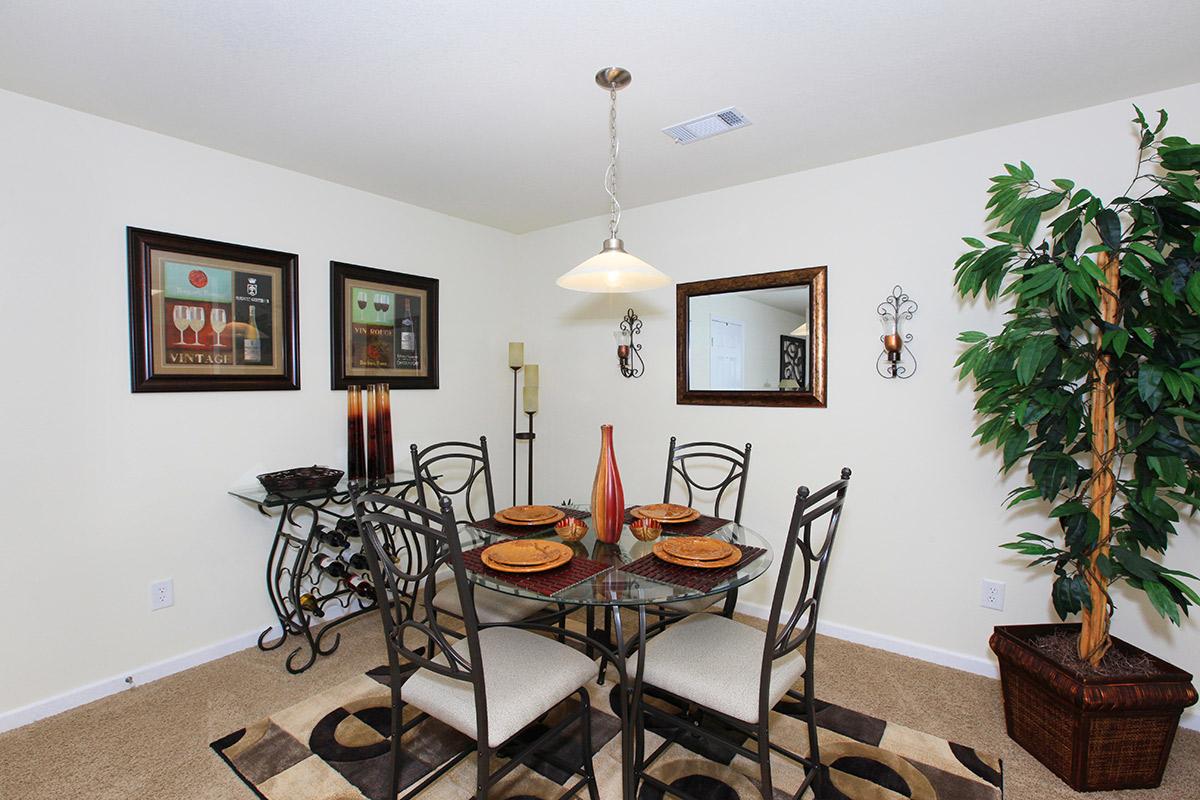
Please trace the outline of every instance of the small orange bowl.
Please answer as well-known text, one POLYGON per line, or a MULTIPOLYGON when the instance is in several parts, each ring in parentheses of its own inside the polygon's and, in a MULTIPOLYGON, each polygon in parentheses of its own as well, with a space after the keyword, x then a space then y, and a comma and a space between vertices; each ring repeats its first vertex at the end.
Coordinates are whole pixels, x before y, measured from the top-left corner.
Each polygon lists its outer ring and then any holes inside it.
POLYGON ((576 542, 582 539, 588 533, 588 525, 581 520, 568 517, 555 524, 555 532, 564 542, 576 542))
POLYGON ((658 538, 662 533, 662 524, 656 520, 639 518, 634 520, 630 525, 630 530, 637 539, 644 542, 652 541, 658 538))

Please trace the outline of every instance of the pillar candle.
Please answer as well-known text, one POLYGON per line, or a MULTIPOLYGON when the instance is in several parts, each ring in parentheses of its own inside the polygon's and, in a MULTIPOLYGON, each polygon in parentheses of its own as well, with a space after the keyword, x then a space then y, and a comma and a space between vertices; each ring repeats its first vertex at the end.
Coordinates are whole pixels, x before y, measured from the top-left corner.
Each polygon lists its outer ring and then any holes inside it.
POLYGON ((376 385, 372 384, 367 387, 367 407, 366 411, 367 425, 367 474, 368 480, 376 480, 379 476, 378 463, 379 465, 377 399, 376 385))
POLYGON ((365 476, 364 436, 361 391, 359 385, 349 385, 347 389, 347 466, 348 478, 353 481, 361 481, 365 476))
POLYGON ((538 387, 526 385, 523 390, 523 405, 525 413, 538 413, 538 387))
POLYGON ((379 386, 379 412, 381 423, 381 467, 384 477, 390 476, 394 471, 394 457, 392 435, 392 418, 390 406, 390 386, 382 382, 379 386))
POLYGON ((538 364, 527 364, 525 367, 525 376, 524 385, 527 387, 538 387, 540 384, 540 369, 538 364))
POLYGON ((508 346, 508 363, 510 368, 518 369, 524 365, 524 342, 510 342, 508 346))

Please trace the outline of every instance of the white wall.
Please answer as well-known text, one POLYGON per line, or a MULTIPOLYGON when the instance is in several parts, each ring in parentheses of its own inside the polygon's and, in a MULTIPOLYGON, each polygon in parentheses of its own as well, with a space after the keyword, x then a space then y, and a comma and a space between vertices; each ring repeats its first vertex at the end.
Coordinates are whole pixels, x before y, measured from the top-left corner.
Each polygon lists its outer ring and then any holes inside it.
MULTIPOLYGON (((1023 569, 1023 561, 996 547, 1022 530, 1047 527, 1038 513, 1008 514, 1001 505, 1012 482, 998 479, 999 458, 973 444, 973 391, 955 382, 956 334, 966 329, 998 330, 1001 316, 981 303, 962 303, 952 288, 952 264, 965 247, 958 237, 983 233, 987 180, 1006 161, 1025 159, 1045 178, 1068 176, 1110 198, 1124 189, 1136 160, 1127 101, 624 212, 621 231, 628 248, 680 282, 828 264, 828 408, 823 410, 676 406, 674 399, 674 288, 621 298, 572 294, 555 288, 553 278, 592 253, 604 235, 603 221, 593 219, 529 234, 522 241, 530 307, 537 309, 538 326, 526 335, 544 362, 538 446, 551 453, 541 474, 552 496, 584 497, 589 490, 601 423, 613 422, 618 462, 629 502, 652 500, 660 489, 668 436, 755 444, 744 520, 780 545, 796 487, 824 485, 846 464, 855 470, 827 593, 826 620, 991 662, 986 643, 993 624, 1052 620, 1047 573, 1023 569), (880 344, 875 308, 898 282, 921 306, 910 328, 920 369, 911 380, 884 381, 874 371, 880 344), (644 320, 646 375, 637 381, 620 378, 608 332, 629 303, 644 320), (1007 608, 1000 613, 980 608, 980 582, 986 577, 1007 582, 1007 608)), ((1200 673, 1200 619, 1176 629, 1160 620, 1142 599, 1120 590, 1114 632, 1195 673, 1200 673)), ((1173 115, 1171 131, 1200 138, 1200 84, 1137 99, 1147 111, 1166 105, 1173 115)), ((1200 565, 1198 529, 1186 525, 1172 545, 1170 561, 1195 573, 1200 565)), ((768 603, 771 582, 763 579, 743 593, 750 602, 768 603)))
POLYGON ((406 464, 408 441, 488 434, 500 452, 498 484, 505 487, 510 372, 506 368, 506 298, 516 238, 506 233, 9 93, 0 94, 0 270, 0 330, 6 379, 0 395, 0 484, 6 516, 2 539, 7 611, 0 669, 0 713, 262 627, 273 618, 263 585, 263 566, 275 522, 225 492, 266 470, 315 463, 345 464, 345 394, 329 389, 329 261, 333 259, 441 278, 441 390, 393 393, 397 464, 406 464), (125 226, 131 225, 293 252, 299 254, 301 392, 130 394, 125 226), (176 606, 150 613, 149 583, 174 577, 176 606))

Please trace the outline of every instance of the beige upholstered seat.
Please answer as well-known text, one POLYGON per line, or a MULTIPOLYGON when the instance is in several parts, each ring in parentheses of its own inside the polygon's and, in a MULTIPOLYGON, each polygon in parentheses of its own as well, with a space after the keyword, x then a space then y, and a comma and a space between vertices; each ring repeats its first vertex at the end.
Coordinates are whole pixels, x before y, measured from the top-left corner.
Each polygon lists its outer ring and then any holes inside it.
MULTIPOLYGON (((479 643, 483 666, 487 708, 488 746, 497 747, 589 681, 595 670, 593 662, 581 653, 566 645, 525 630, 509 628, 492 628, 479 631, 479 643)), ((471 682, 452 679, 420 668, 401 686, 402 699, 473 739, 478 740, 474 692, 471 682)), ((454 648, 466 659, 467 644, 459 641, 454 648)), ((433 660, 443 664, 448 662, 444 653, 433 660)))
MULTIPOLYGON (((491 590, 481 589, 474 593, 476 616, 480 624, 504 623, 521 621, 551 609, 541 601, 505 595, 491 590)), ((459 595, 455 586, 452 582, 438 589, 434 599, 434 607, 461 619, 462 615, 462 608, 459 595)))
MULTIPOLYGON (((759 684, 765 640, 765 632, 725 617, 712 614, 696 614, 678 622, 647 642, 644 673, 645 683, 750 724, 758 723, 759 715, 759 684)), ((774 662, 769 689, 769 705, 773 707, 805 672, 805 660, 798 649, 774 662)))

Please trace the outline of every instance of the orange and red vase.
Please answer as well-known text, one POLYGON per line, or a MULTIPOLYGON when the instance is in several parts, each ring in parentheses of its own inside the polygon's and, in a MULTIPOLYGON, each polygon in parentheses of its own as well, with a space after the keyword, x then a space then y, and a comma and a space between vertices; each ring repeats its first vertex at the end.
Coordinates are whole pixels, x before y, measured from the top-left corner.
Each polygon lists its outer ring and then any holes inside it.
POLYGON ((612 544, 619 540, 624 524, 624 496, 618 468, 616 463, 613 442, 613 427, 607 424, 601 426, 601 449, 592 494, 591 512, 593 524, 597 539, 602 542, 612 544))

